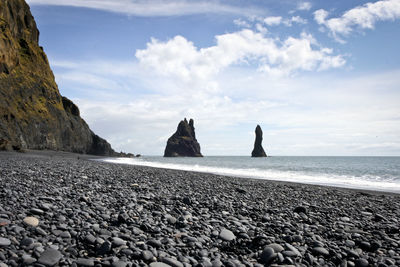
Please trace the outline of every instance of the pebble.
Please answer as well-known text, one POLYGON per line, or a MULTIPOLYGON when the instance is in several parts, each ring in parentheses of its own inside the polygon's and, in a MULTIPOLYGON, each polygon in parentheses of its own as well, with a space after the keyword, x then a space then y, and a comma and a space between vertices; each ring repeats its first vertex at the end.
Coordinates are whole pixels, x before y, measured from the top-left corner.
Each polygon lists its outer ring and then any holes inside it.
POLYGON ((276 243, 273 243, 266 246, 269 247, 273 249, 275 253, 282 252, 284 249, 282 246, 276 243))
POLYGON ((29 246, 34 243, 34 240, 31 238, 24 238, 20 243, 21 246, 27 246, 25 247, 29 246))
POLYGON ((294 211, 294 212, 299 213, 307 213, 307 208, 303 206, 299 206, 295 208, 294 211))
POLYGON ((168 223, 173 224, 175 224, 177 220, 176 218, 168 214, 166 215, 165 216, 165 217, 168 222, 168 223))
POLYGON ((50 248, 49 248, 42 253, 37 262, 46 266, 53 266, 55 265, 61 260, 62 256, 61 252, 60 252, 57 250, 50 248))
POLYGON ((162 247, 162 243, 158 240, 152 239, 148 241, 147 244, 155 248, 159 248, 162 247))
POLYGON ((111 251, 112 245, 109 241, 104 241, 106 242, 103 242, 97 251, 98 256, 99 255, 103 255, 109 253, 111 251))
POLYGON ((27 225, 31 226, 36 227, 39 225, 39 220, 35 217, 28 216, 30 217, 25 217, 23 220, 23 222, 27 225))
POLYGON ((314 255, 318 255, 329 256, 329 251, 326 249, 322 247, 315 247, 311 250, 314 252, 314 255))
POLYGON ((37 260, 30 255, 25 254, 23 255, 22 256, 22 260, 24 265, 30 265, 36 262, 37 260))
POLYGON ((173 267, 184 267, 184 265, 180 262, 175 259, 167 257, 166 257, 162 259, 162 262, 167 264, 173 267))
POLYGON ((400 261, 400 233, 399 229, 400 207, 392 203, 400 203, 400 196, 393 194, 362 194, 356 190, 351 190, 224 177, 211 174, 185 172, 136 166, 107 164, 100 162, 65 158, 27 157, 23 154, 10 154, 6 156, 0 151, 0 266, 94 266, 98 267, 169 266, 178 267, 201 266, 215 267, 228 266, 316 266, 398 266, 400 261), (24 221, 26 214, 38 221, 34 227, 24 221), (129 186, 136 183, 141 186, 129 186))
POLYGON ((358 259, 354 262, 356 267, 367 267, 369 266, 369 262, 365 259, 362 258, 358 259))
POLYGON ((169 267, 171 266, 162 262, 153 262, 148 266, 153 267, 169 267))
POLYGON ((277 255, 274 250, 273 248, 269 247, 265 247, 260 256, 260 262, 265 264, 269 264, 271 261, 277 257, 277 255))
POLYGON ((5 247, 3 246, 7 246, 11 245, 11 241, 10 240, 6 238, 0 237, 0 248, 1 246, 5 247))
POLYGON ((236 237, 233 233, 233 232, 229 230, 224 228, 225 229, 222 229, 219 235, 220 238, 225 241, 231 241, 235 239, 236 237))
POLYGON ((112 263, 111 266, 112 267, 126 267, 127 265, 127 263, 123 261, 116 261, 112 263))
POLYGON ((30 213, 37 215, 41 215, 44 214, 44 211, 40 209, 36 208, 32 208, 31 210, 30 208, 30 213))
POLYGON ((79 266, 86 266, 88 267, 96 265, 94 264, 94 260, 93 259, 79 258, 76 260, 76 264, 79 266))
POLYGON ((147 250, 143 251, 142 252, 142 258, 146 261, 151 261, 154 257, 153 253, 151 251, 147 250))
POLYGON ((297 256, 301 257, 301 253, 299 252, 297 248, 296 248, 290 244, 286 243, 285 245, 290 251, 294 253, 295 256, 297 256))
POLYGON ((122 239, 117 237, 113 237, 112 240, 112 244, 117 247, 122 246, 126 244, 126 243, 127 242, 122 239))

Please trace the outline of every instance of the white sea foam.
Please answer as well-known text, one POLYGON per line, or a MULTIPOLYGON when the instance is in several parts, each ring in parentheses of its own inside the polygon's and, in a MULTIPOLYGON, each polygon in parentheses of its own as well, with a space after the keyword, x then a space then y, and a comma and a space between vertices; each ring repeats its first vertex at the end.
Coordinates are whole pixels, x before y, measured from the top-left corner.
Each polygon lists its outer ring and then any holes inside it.
POLYGON ((191 165, 187 164, 169 163, 163 162, 149 161, 144 159, 128 158, 107 158, 102 161, 113 163, 144 166, 169 169, 189 171, 208 173, 238 177, 251 178, 299 183, 319 185, 331 186, 348 188, 400 193, 400 183, 395 181, 384 180, 379 177, 377 177, 366 175, 360 177, 334 174, 309 173, 298 171, 282 171, 270 169, 246 168, 230 168, 224 167, 206 166, 198 164, 191 165))

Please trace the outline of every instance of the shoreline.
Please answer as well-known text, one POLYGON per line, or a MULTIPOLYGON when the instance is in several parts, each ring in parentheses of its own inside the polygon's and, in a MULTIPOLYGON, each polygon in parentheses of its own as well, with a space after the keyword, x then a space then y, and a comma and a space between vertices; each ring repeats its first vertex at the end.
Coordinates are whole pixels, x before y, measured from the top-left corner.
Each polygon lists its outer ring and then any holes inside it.
MULTIPOLYGON (((311 186, 326 187, 334 189, 338 189, 353 190, 363 192, 369 192, 372 194, 379 194, 400 195, 400 191, 385 191, 385 189, 379 190, 377 189, 363 188, 355 186, 351 187, 350 186, 346 187, 335 184, 331 184, 325 183, 326 184, 315 182, 316 183, 311 183, 304 182, 304 183, 296 181, 282 180, 271 178, 254 177, 244 175, 225 173, 220 173, 211 171, 191 170, 175 168, 171 168, 160 166, 153 166, 137 164, 132 164, 124 162, 111 162, 106 160, 115 159, 121 159, 125 160, 127 158, 116 158, 104 157, 106 158, 93 159, 104 163, 115 164, 120 164, 125 165, 146 167, 151 168, 180 171, 207 174, 231 178, 239 178, 244 179, 259 180, 268 182, 279 183, 285 183, 297 185, 304 185, 311 186)), ((146 157, 140 158, 142 159, 146 157)))
POLYGON ((389 193, 254 179, 247 179, 202 173, 91 161, 100 157, 61 152, 35 151, 26 153, 0 152, 0 263, 11 265, 40 263, 45 266, 160 266, 224 266, 303 265, 307 266, 328 265, 360 266, 377 265, 383 266, 400 265, 400 206, 400 195, 389 193), (24 221, 28 217, 36 217, 39 225, 33 225, 24 221))

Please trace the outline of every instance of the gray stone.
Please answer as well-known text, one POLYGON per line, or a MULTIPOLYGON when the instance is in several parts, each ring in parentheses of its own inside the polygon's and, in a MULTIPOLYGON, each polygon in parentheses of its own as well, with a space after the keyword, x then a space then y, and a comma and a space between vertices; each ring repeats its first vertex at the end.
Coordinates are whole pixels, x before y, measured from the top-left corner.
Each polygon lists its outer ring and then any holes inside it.
POLYGON ((36 259, 27 254, 25 254, 22 256, 23 264, 28 265, 30 265, 37 261, 36 259))
POLYGON ((286 243, 285 246, 292 252, 297 256, 301 257, 301 253, 293 246, 290 244, 286 243))
POLYGON ((126 245, 126 241, 125 241, 122 239, 117 237, 113 237, 112 240, 112 244, 116 247, 117 247, 121 246, 126 245))
POLYGON ((152 252, 148 250, 144 250, 143 252, 142 250, 142 258, 146 261, 151 261, 154 257, 153 253, 152 252))
POLYGON ((223 228, 220 233, 219 236, 222 240, 227 241, 231 241, 235 239, 236 237, 230 230, 223 228))
POLYGON ((361 258, 359 260, 358 258, 355 262, 355 266, 358 267, 367 267, 369 266, 369 262, 365 259, 361 258))
POLYGON ((86 267, 94 266, 94 261, 93 259, 79 258, 76 260, 76 264, 79 266, 88 266, 86 267))
POLYGON ((168 223, 173 224, 175 224, 177 220, 176 218, 168 214, 166 215, 165 216, 165 217, 168 222, 168 223))
POLYGON ((175 259, 167 257, 166 257, 162 259, 162 262, 174 267, 184 267, 184 265, 182 263, 175 259))
POLYGON ((127 266, 127 262, 121 261, 116 261, 112 263, 111 266, 112 267, 125 267, 127 266))
POLYGON ((152 239, 148 241, 147 244, 151 246, 151 247, 158 248, 162 247, 162 243, 158 240, 152 239))
POLYGON ((46 266, 53 266, 55 265, 61 260, 62 256, 61 252, 60 252, 57 250, 50 248, 49 248, 42 253, 37 262, 46 266))
POLYGON ((30 213, 37 215, 41 215, 45 212, 43 210, 35 208, 31 208, 33 209, 30 209, 30 213))
POLYGON ((60 236, 60 237, 65 238, 71 238, 71 236, 69 232, 67 231, 65 231, 61 233, 60 236))
POLYGON ((276 243, 273 243, 266 246, 269 247, 273 249, 275 253, 282 252, 284 249, 282 246, 276 243))
POLYGON ((31 238, 24 238, 20 243, 21 246, 29 246, 34 243, 34 240, 31 238))
POLYGON ((153 262, 148 266, 153 267, 169 267, 171 266, 162 262, 153 262))
POLYGON ((106 241, 102 243, 100 247, 97 251, 97 254, 102 255, 109 253, 111 251, 112 245, 109 241, 106 241))
POLYGON ((265 247, 260 256, 260 262, 266 264, 270 263, 271 261, 277 257, 277 255, 274 250, 273 248, 269 247, 265 247))
POLYGON ((319 255, 327 256, 329 255, 329 251, 326 249, 322 247, 315 247, 311 250, 313 250, 314 254, 319 255))
POLYGON ((11 241, 10 240, 6 238, 0 237, 0 246, 7 246, 11 245, 11 241))

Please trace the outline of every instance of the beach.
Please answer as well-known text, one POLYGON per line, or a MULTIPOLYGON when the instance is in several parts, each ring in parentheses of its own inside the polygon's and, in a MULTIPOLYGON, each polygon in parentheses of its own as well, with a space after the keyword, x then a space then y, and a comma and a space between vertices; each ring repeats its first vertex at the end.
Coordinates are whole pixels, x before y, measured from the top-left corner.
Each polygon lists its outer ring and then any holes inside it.
POLYGON ((399 194, 232 177, 201 173, 108 163, 93 160, 99 157, 60 152, 33 151, 26 153, 0 152, 0 266, 34 265, 39 266, 245 266, 283 265, 304 266, 400 266, 400 198, 399 194))

